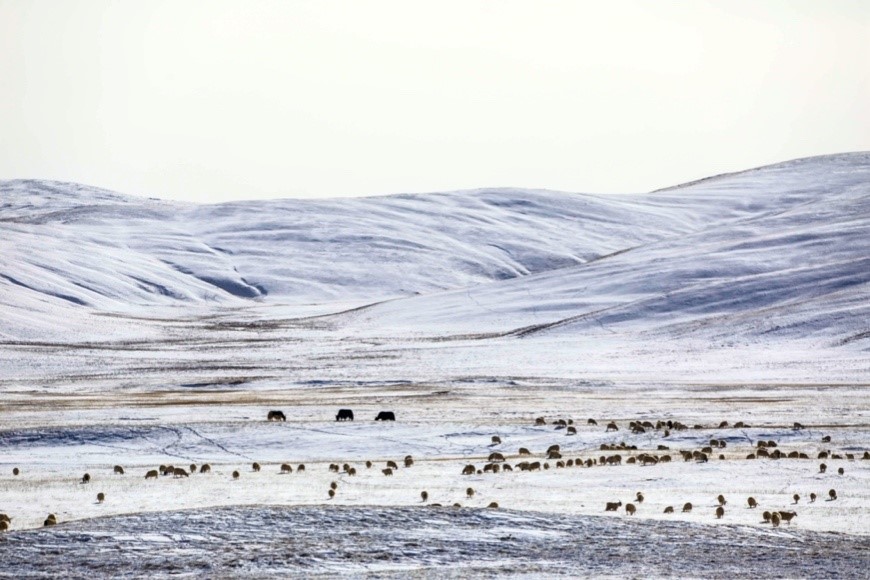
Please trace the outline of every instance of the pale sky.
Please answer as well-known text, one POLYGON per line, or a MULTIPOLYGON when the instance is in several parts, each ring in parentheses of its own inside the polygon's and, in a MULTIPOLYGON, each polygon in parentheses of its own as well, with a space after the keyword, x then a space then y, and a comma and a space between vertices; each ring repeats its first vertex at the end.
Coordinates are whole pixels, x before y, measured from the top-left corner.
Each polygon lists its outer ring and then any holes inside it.
POLYGON ((715 174, 803 156, 870 149, 870 0, 574 1, 229 1, 0 0, 0 178, 40 178, 81 182, 131 194, 205 202, 255 198, 351 196, 511 186, 595 193, 641 192, 715 174))

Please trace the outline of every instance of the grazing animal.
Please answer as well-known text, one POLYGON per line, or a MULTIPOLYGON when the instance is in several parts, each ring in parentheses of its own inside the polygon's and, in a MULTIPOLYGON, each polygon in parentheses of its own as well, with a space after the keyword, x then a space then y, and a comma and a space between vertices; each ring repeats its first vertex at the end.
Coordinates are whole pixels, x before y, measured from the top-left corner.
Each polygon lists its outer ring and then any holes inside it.
POLYGON ((794 504, 798 504, 800 498, 799 494, 794 494, 793 496, 794 504))
POLYGON ((336 490, 338 485, 337 482, 333 481, 330 484, 330 488, 334 490, 336 490))
POLYGON ((839 469, 838 467, 838 473, 839 475, 843 475, 844 473, 844 468, 840 467, 839 469))
POLYGON ((335 489, 329 489, 328 491, 328 495, 330 499, 332 499, 334 498, 336 493, 335 489))
POLYGON ((412 456, 409 455, 404 458, 404 464, 406 468, 411 467, 414 463, 414 461, 412 456))
POLYGON ((159 474, 157 470, 150 470, 146 473, 145 478, 146 480, 151 478, 156 479, 158 478, 159 474))
POLYGON ((49 519, 44 520, 44 527, 46 527, 53 526, 57 524, 56 520, 48 518, 49 519))
POLYGON ((663 513, 668 514, 674 513, 674 509, 673 506, 669 506, 665 508, 663 513))
POLYGON ((499 504, 496 502, 492 502, 486 507, 490 508, 495 509, 499 508, 499 504))
POLYGON ((829 500, 832 501, 837 499, 837 493, 835 489, 830 489, 828 493, 829 495, 829 500))
POLYGON ((488 457, 488 461, 492 462, 499 461, 505 461, 505 458, 503 454, 496 452, 492 452, 488 457))
POLYGON ((870 460, 870 451, 865 451, 862 457, 862 460, 870 460))
POLYGON ((379 421, 395 421, 395 416, 394 412, 390 411, 380 411, 374 420, 379 421))
POLYGON ((598 424, 596 420, 594 419, 590 418, 587 420, 587 424, 589 425, 593 425, 597 426, 598 424))
POLYGON ((422 491, 421 494, 422 501, 425 502, 428 500, 428 492, 426 491, 422 491))
POLYGON ((114 468, 113 473, 116 474, 122 474, 122 476, 125 472, 123 467, 119 465, 115 465, 114 468))
POLYGON ((550 459, 561 459, 562 455, 557 451, 552 451, 547 454, 547 458, 550 459))
POLYGON ((305 471, 305 466, 304 464, 300 464, 297 468, 297 473, 300 473, 305 471))
POLYGON ((606 504, 605 511, 617 511, 622 504, 621 500, 617 502, 607 502, 606 504))
POLYGON ((267 415, 267 420, 270 421, 282 421, 282 422, 286 421, 286 417, 282 411, 278 410, 270 410, 267 415))
POLYGON ((383 469, 382 472, 385 476, 392 476, 393 474, 393 470, 389 468, 385 468, 387 469, 383 469))
POLYGON ((470 487, 466 489, 466 494, 468 498, 470 498, 474 496, 475 492, 476 491, 472 488, 470 487))
POLYGON ((338 465, 339 464, 330 464, 329 467, 329 471, 338 473, 340 469, 338 465))
POLYGON ((348 476, 354 476, 357 474, 357 470, 355 468, 351 467, 347 472, 348 476))
POLYGON ((11 518, 6 514, 4 513, 0 513, 0 521, 11 522, 11 518))
POLYGON ((560 449, 560 445, 556 444, 552 445, 550 445, 547 450, 547 453, 560 452, 561 448, 560 449))
POLYGON ((629 503, 627 504, 626 505, 625 510, 626 514, 630 516, 635 514, 636 512, 636 508, 633 504, 629 503))
POLYGON ((719 425, 719 427, 720 429, 728 427, 728 421, 722 421, 719 425))
POLYGON ((778 511, 781 520, 786 522, 790 525, 792 519, 797 516, 796 512, 794 512, 778 511))
POLYGON ((197 467, 196 464, 192 464, 189 466, 191 474, 192 473, 194 473, 197 471, 197 467))
POLYGON ((97 502, 99 503, 103 503, 105 499, 105 494, 102 492, 101 492, 97 494, 97 502))
POLYGON ((261 467, 259 463, 255 462, 252 465, 252 470, 255 472, 259 472, 261 469, 261 467))
POLYGON ((569 426, 567 429, 566 434, 569 435, 576 435, 577 433, 576 427, 572 426, 569 426))
POLYGON ((502 467, 502 470, 506 472, 509 471, 513 471, 513 469, 509 464, 505 463, 502 467))
POLYGON ((292 466, 289 464, 287 464, 286 463, 281 465, 280 470, 281 473, 292 473, 292 466))
POLYGON ((818 496, 814 493, 811 493, 810 496, 810 503, 814 503, 817 497, 818 496))
POLYGON ((173 469, 173 477, 177 478, 180 477, 189 477, 189 473, 182 468, 178 467, 173 469))
POLYGON ((542 467, 540 462, 536 461, 529 464, 529 471, 540 471, 542 467))
POLYGON ((772 515, 771 512, 767 511, 766 510, 763 514, 763 521, 766 523, 770 522, 771 520, 772 515))
POLYGON ((721 519, 724 515, 725 512, 723 507, 721 506, 720 506, 716 508, 716 515, 717 519, 721 519))
POLYGON ((475 469, 474 465, 470 464, 465 466, 462 472, 463 475, 471 475, 475 474, 476 469, 475 469))
POLYGON ((12 470, 14 476, 18 476, 20 473, 20 469, 17 467, 13 468, 13 472, 12 470))
POLYGON ((353 411, 350 409, 340 409, 336 415, 336 421, 354 421, 354 416, 353 411))
POLYGON ((747 501, 748 501, 749 508, 752 509, 756 508, 758 504, 756 500, 752 497, 749 497, 747 501))
POLYGON ((239 471, 235 470, 232 472, 232 476, 234 480, 239 478, 240 476, 240 475, 239 471))
POLYGON ((499 444, 503 443, 502 442, 499 436, 492 436, 491 439, 491 443, 494 445, 499 444))
POLYGON ((781 519, 779 513, 775 512, 771 514, 771 522, 774 528, 775 527, 779 527, 779 526, 781 519))
POLYGON ((367 460, 366 463, 366 468, 370 469, 372 466, 373 465, 371 461, 367 460))
POLYGON ((832 436, 828 435, 823 437, 821 441, 825 443, 831 442, 831 437, 832 436))
POLYGON ((642 493, 641 492, 637 492, 636 495, 636 501, 639 503, 643 503, 644 499, 644 497, 642 493))
POLYGON ((717 496, 717 500, 720 506, 723 506, 727 504, 727 503, 723 495, 721 495, 721 494, 717 496))
POLYGON ((10 523, 6 521, 0 521, 0 531, 8 531, 10 523))
POLYGON ((827 468, 827 465, 823 463, 819 465, 819 473, 825 473, 827 468))
POLYGON ((166 466, 161 466, 163 467, 162 472, 161 472, 163 476, 172 475, 173 475, 174 471, 174 466, 170 465, 166 466))
POLYGON ((618 431, 619 429, 616 423, 614 422, 609 422, 606 428, 606 432, 613 431, 618 431))
POLYGON ((537 426, 546 425, 546 421, 544 417, 537 417, 535 421, 535 425, 537 426))
POLYGON ((804 429, 804 427, 801 423, 797 422, 795 422, 793 426, 793 429, 796 430, 800 430, 804 429))
POLYGON ((685 503, 682 509, 683 514, 684 513, 688 513, 692 511, 692 504, 687 502, 688 503, 685 503))
POLYGON ((81 483, 86 484, 90 482, 91 478, 91 476, 87 473, 85 473, 82 478, 81 481, 81 483))
POLYGON ((390 460, 386 462, 387 467, 393 469, 398 470, 398 466, 395 462, 390 460))
POLYGON ((211 468, 209 464, 203 464, 200 469, 200 473, 209 473, 211 470, 211 468))
POLYGON ((518 454, 521 456, 527 456, 531 455, 531 452, 526 448, 523 447, 519 448, 518 454))

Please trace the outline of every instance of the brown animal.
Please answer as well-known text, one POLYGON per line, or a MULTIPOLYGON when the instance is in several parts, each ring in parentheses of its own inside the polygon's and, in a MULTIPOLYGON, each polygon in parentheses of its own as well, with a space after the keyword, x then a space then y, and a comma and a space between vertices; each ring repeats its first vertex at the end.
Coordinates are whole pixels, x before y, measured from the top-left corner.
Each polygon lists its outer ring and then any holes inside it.
POLYGON ((531 471, 537 471, 541 470, 541 466, 542 467, 540 462, 536 461, 529 464, 529 466, 528 470, 531 471))
POLYGON ((666 514, 670 514, 674 513, 674 509, 673 506, 669 506, 664 509, 664 513, 666 514))
POLYGON ((349 468, 347 472, 348 476, 354 476, 357 474, 357 470, 355 468, 351 467, 352 468, 349 468))
POLYGON ((20 473, 20 471, 18 467, 13 468, 13 472, 12 470, 14 476, 18 476, 20 473))
POLYGON ((508 464, 506 463, 502 465, 502 470, 506 472, 509 471, 513 471, 513 468, 508 464))
POLYGON ((827 468, 827 465, 823 463, 819 465, 819 473, 825 473, 827 468))
POLYGON ((292 466, 289 464, 287 464, 286 463, 281 465, 280 470, 281 473, 292 473, 292 466))
POLYGON ((622 504, 621 500, 617 502, 607 502, 606 504, 605 511, 617 511, 622 504))
POLYGON ((626 514, 630 516, 635 514, 636 512, 636 507, 631 503, 627 503, 625 509, 626 514))
POLYGON ((606 432, 613 431, 618 431, 619 429, 616 423, 614 422, 609 422, 606 428, 606 432))
POLYGON ((232 477, 234 480, 239 478, 240 476, 240 475, 239 471, 235 470, 232 473, 232 477))
POLYGON ((832 436, 828 435, 823 437, 821 441, 826 443, 831 442, 831 437, 832 436))
POLYGON ((259 463, 255 462, 252 464, 252 468, 254 472, 259 472, 261 469, 261 467, 259 463))
POLYGON ((576 435, 577 433, 576 427, 572 426, 569 426, 567 429, 566 434, 569 435, 576 435))
POLYGON ((779 514, 781 521, 784 521, 790 524, 792 519, 798 515, 794 512, 779 511, 779 514))
POLYGON ((334 490, 336 490, 338 485, 337 482, 333 481, 330 484, 330 488, 334 490))
POLYGON ((282 411, 278 410, 272 410, 267 413, 267 421, 286 421, 286 417, 282 411))
POLYGON ((209 464, 203 464, 200 469, 200 473, 209 473, 211 470, 211 468, 209 464))
POLYGON ((839 469, 838 467, 838 473, 839 475, 843 475, 844 473, 844 468, 840 467, 839 469))
POLYGON ((97 494, 97 502, 99 503, 103 503, 105 498, 105 496, 103 492, 101 492, 97 494))
POLYGON ((178 467, 173 469, 173 477, 177 478, 180 477, 189 477, 189 473, 182 468, 178 467))
POLYGON ((766 510, 763 514, 763 520, 766 524, 767 523, 771 521, 771 516, 772 516, 771 512, 767 511, 766 510))
POLYGON ((547 453, 558 452, 561 450, 560 445, 556 444, 552 444, 554 445, 550 445, 547 449, 547 453))
POLYGON ((488 461, 492 462, 499 461, 505 461, 505 458, 503 454, 496 452, 492 452, 488 457, 488 461))
POLYGON ((588 426, 589 425, 593 425, 597 426, 598 425, 597 421, 591 418, 590 417, 587 421, 588 426))
POLYGON ((150 470, 146 473, 145 478, 146 480, 151 478, 156 479, 158 478, 159 474, 157 470, 150 470))
POLYGON ((426 491, 422 491, 421 494, 422 501, 425 502, 428 500, 428 492, 426 491))
POLYGON ((338 473, 340 470, 338 464, 330 464, 329 467, 329 471, 332 472, 338 473))
POLYGON ((8 515, 4 513, 0 513, 0 521, 3 521, 11 523, 11 519, 8 515))
POLYGON ((406 468, 410 467, 414 464, 414 460, 411 456, 407 456, 404 460, 404 465, 406 468))
POLYGON ((557 451, 550 451, 552 452, 548 452, 547 457, 549 459, 561 459, 562 455, 557 451))
POLYGON ((537 417, 535 421, 535 425, 538 426, 542 425, 546 425, 546 421, 544 417, 537 417))
POLYGON ((687 502, 688 503, 685 503, 682 509, 683 514, 684 513, 688 513, 692 511, 692 504, 687 502))
POLYGON ((636 495, 636 501, 639 503, 643 503, 644 499, 644 497, 642 493, 641 492, 637 492, 636 495))
POLYGON ((385 468, 387 469, 383 469, 382 472, 385 476, 392 476, 393 474, 393 470, 390 468, 385 468))
POLYGON ((502 442, 499 436, 492 436, 491 439, 491 443, 494 445, 499 444, 503 443, 502 442))
POLYGON ((395 470, 398 470, 398 465, 393 461, 387 461, 386 463, 387 467, 395 470))
POLYGON ((793 496, 794 504, 796 504, 799 502, 800 498, 799 494, 794 494, 793 496))
POLYGON ((776 512, 775 512, 771 514, 771 522, 774 528, 775 527, 779 527, 779 525, 781 520, 780 515, 776 512))
POLYGON ((519 448, 518 454, 521 456, 527 456, 531 455, 530 451, 526 448, 523 447, 519 448))
POLYGON ((189 468, 190 472, 190 473, 194 473, 197 471, 197 467, 196 464, 190 464, 189 468))
POLYGON ((750 509, 753 509, 757 507, 757 502, 753 497, 749 497, 747 501, 750 509))
POLYGON ((818 496, 814 493, 811 493, 810 496, 810 503, 814 503, 817 497, 818 496))
POLYGON ((300 473, 305 471, 305 466, 304 464, 300 464, 297 468, 297 473, 300 473))
POLYGON ((119 465, 115 465, 114 468, 113 473, 116 474, 122 474, 122 476, 125 472, 123 467, 119 465))
POLYGON ((492 502, 486 507, 490 508, 495 509, 499 508, 499 504, 496 502, 492 502))
POLYGON ((366 461, 366 468, 370 469, 372 466, 373 465, 371 461, 366 461))
POLYGON ((828 493, 829 493, 829 501, 832 501, 837 499, 837 493, 835 489, 830 489, 828 493))
POLYGON ((727 503, 723 495, 721 495, 721 494, 717 496, 717 500, 720 506, 723 506, 727 504, 727 503))
POLYGON ((56 525, 57 523, 55 519, 47 518, 49 519, 44 520, 44 527, 47 527, 56 525))
POLYGON ((336 491, 333 489, 329 489, 328 492, 329 498, 332 499, 335 497, 336 491))
POLYGON ((91 478, 91 476, 87 473, 85 473, 82 478, 81 481, 81 483, 86 484, 90 482, 91 478))
POLYGON ((475 469, 474 465, 470 464, 465 466, 462 472, 463 475, 471 475, 475 474, 476 469, 475 469))
POLYGON ((719 425, 719 427, 720 429, 728 427, 728 421, 722 421, 719 425))
POLYGON ((0 521, 0 531, 4 532, 9 530, 10 523, 6 521, 0 521))
POLYGON ((724 515, 725 512, 723 507, 721 506, 720 506, 716 508, 716 515, 717 519, 721 519, 724 515))
POLYGON ((470 498, 474 496, 475 492, 476 491, 472 488, 470 487, 466 489, 466 494, 468 498, 470 498))

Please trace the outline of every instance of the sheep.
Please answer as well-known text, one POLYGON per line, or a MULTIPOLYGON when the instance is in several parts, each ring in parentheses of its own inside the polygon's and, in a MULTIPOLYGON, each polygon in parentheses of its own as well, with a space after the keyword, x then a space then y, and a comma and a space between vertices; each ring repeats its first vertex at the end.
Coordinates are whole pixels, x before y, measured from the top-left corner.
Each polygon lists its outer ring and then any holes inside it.
POLYGON ((393 469, 394 470, 398 470, 398 466, 396 463, 396 462, 389 460, 391 461, 387 461, 386 464, 387 468, 393 469))
POLYGON ((259 463, 255 462, 252 465, 252 470, 255 472, 259 472, 261 469, 261 467, 259 463))
POLYGON ((234 470, 232 473, 232 477, 234 480, 239 479, 240 475, 240 474, 238 470, 234 470))
POLYGON ((673 506, 667 506, 664 510, 663 514, 670 514, 674 513, 674 509, 673 506))
POLYGON ((146 481, 148 479, 157 479, 159 475, 158 471, 156 470, 150 470, 146 473, 145 477, 146 481))
POLYGON ((385 468, 387 469, 383 469, 382 472, 385 476, 392 476, 393 474, 393 470, 390 468, 385 468))
POLYGON ((765 511, 762 516, 763 518, 763 522, 768 524, 771 520, 772 515, 770 511, 765 511))
POLYGON ((795 493, 793 496, 794 504, 798 504, 800 499, 800 498, 799 494, 795 493))
POLYGON ((328 491, 328 495, 330 499, 333 499, 335 497, 336 491, 333 489, 329 489, 328 491))
POLYGON ((289 464, 285 463, 281 465, 280 469, 280 473, 292 473, 292 466, 289 464))
POLYGON ((208 464, 203 464, 200 468, 200 473, 210 473, 211 469, 210 465, 208 464))
POLYGON ((521 456, 527 456, 531 455, 531 453, 527 448, 521 447, 520 447, 517 453, 521 456))
POLYGON ((305 472, 306 469, 304 464, 299 464, 299 465, 297 468, 297 473, 300 473, 305 472))
POLYGON ((114 474, 119 474, 123 475, 125 472, 123 467, 119 465, 115 465, 113 471, 114 474))
POLYGON ((14 476, 18 476, 20 474, 20 470, 18 467, 14 467, 12 472, 14 476))
POLYGON ((628 503, 627 505, 626 503, 625 509, 626 515, 630 516, 635 514, 636 512, 636 508, 632 503, 628 503))
POLYGON ((779 526, 781 519, 779 513, 775 512, 771 514, 771 524, 775 527, 779 527, 779 526))
POLYGON ((474 475, 476 470, 473 464, 468 464, 463 468, 462 475, 474 475))
POLYGON ((621 500, 617 502, 606 502, 606 504, 605 511, 617 511, 622 504, 621 500))
POLYGON ((814 503, 817 497, 818 496, 814 493, 811 493, 810 496, 810 503, 814 503))
POLYGON ((102 492, 101 492, 97 494, 97 502, 99 503, 103 503, 105 499, 105 494, 102 492))
POLYGON ((338 485, 337 482, 333 481, 330 484, 330 488, 334 490, 336 490, 338 485))
POLYGON ((835 489, 830 489, 828 493, 829 495, 829 501, 833 501, 837 499, 837 493, 835 489))
POLYGON ((752 497, 749 497, 747 501, 750 509, 755 509, 758 505, 757 501, 752 497))
POLYGON ((796 512, 794 512, 778 511, 781 520, 786 522, 790 525, 792 519, 797 516, 796 512))
POLYGON ((619 429, 616 423, 614 422, 609 422, 606 428, 606 432, 613 431, 618 431, 619 429))
POLYGON ((423 502, 426 502, 428 499, 428 492, 424 490, 424 491, 421 492, 421 497, 423 502))
POLYGON ((88 474, 90 473, 85 473, 82 478, 81 481, 82 484, 86 484, 90 482, 91 478, 92 477, 88 474))
POLYGON ((843 475, 844 473, 844 468, 840 467, 839 469, 838 467, 838 473, 839 475, 843 475))
POLYGON ((725 511, 723 507, 720 504, 720 506, 716 508, 716 517, 717 519, 721 519, 724 515, 725 511))
POLYGON ((486 507, 493 509, 497 509, 499 508, 499 504, 498 503, 493 501, 486 507))
POLYGON ((494 445, 501 444, 502 442, 499 436, 496 435, 491 437, 491 444, 494 445))
POLYGON ((643 503, 644 499, 644 497, 642 493, 641 492, 637 492, 636 495, 636 501, 639 503, 643 503))
POLYGON ((685 503, 682 509, 682 512, 685 513, 690 513, 692 510, 692 504, 688 502, 686 503, 685 503))
POLYGON ((466 490, 466 495, 468 498, 472 498, 475 494, 475 490, 473 488, 469 487, 466 490))
POLYGON ((822 474, 826 472, 827 466, 826 464, 822 463, 819 467, 819 473, 823 473, 822 474))
POLYGON ((189 469, 190 473, 196 473, 197 469, 197 468, 196 464, 190 464, 189 469))
POLYGON ((182 468, 178 467, 173 469, 173 476, 174 478, 183 477, 189 477, 189 473, 182 468))
POLYGON ((723 506, 727 504, 727 502, 724 497, 725 496, 721 494, 717 496, 717 500, 720 506, 723 506))

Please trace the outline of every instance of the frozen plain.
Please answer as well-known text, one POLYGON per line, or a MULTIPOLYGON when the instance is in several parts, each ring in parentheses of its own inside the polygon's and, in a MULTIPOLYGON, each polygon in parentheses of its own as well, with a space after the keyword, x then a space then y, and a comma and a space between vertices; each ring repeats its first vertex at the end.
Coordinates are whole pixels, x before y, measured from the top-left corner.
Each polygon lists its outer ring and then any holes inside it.
MULTIPOLYGON (((89 549, 68 550, 82 539, 122 534, 122 543, 101 545, 104 551, 149 550, 162 541, 173 559, 163 568, 131 557, 118 574, 196 572, 203 555, 226 541, 256 571, 329 573, 528 574, 691 576, 862 576, 870 548, 870 462, 860 459, 870 447, 870 154, 857 153, 798 160, 641 195, 597 196, 538 191, 496 190, 344 200, 254 202, 199 207, 130 197, 76 185, 28 181, 0 183, 0 413, 0 510, 13 517, 2 551, 21 565, 3 572, 33 574, 100 560, 89 549), (465 464, 484 465, 490 452, 501 451, 514 466, 525 446, 542 462, 547 446, 560 443, 565 458, 599 458, 601 445, 622 442, 649 453, 675 455, 671 464, 584 467, 462 476, 465 464), (525 557, 491 556, 502 518, 539 539, 518 547, 525 557), (358 516, 369 519, 361 543, 380 544, 349 559, 331 537, 358 516), (282 542, 299 525, 309 536, 307 553, 324 546, 311 567, 267 546, 282 542), (158 464, 207 463, 214 473, 145 482, 144 473, 158 464), (744 459, 759 440, 775 440, 783 451, 805 451, 811 459, 744 459), (628 421, 662 419, 706 428, 631 435, 628 421), (728 442, 708 463, 683 462, 678 451, 700 449, 713 438, 728 442), (638 490, 646 496, 635 517, 603 512, 605 501, 633 502, 638 490), (63 561, 22 556, 21 545, 52 546, 73 556, 63 561), (746 564, 725 569, 702 548, 706 540, 731 545, 728 561, 746 564), (762 510, 795 510, 799 516, 777 530, 760 522, 762 510), (747 560, 751 546, 778 546, 791 558, 747 560), (537 417, 574 419, 578 434, 533 424, 537 417), (257 531, 249 546, 231 534, 240 518, 257 531), (416 462, 386 478, 379 470, 410 453, 416 462), (574 547, 565 530, 585 528, 587 551, 574 547), (358 421, 338 424, 332 418, 339 407, 353 407, 358 421), (329 472, 329 463, 349 463, 359 470, 355 477, 329 472), (397 531, 396 517, 410 522, 428 541, 397 531), (264 414, 273 407, 287 413, 287 423, 266 423, 264 414), (305 473, 278 474, 282 462, 306 463, 305 473), (819 474, 819 451, 843 454, 819 474), (379 410, 395 410, 395 425, 371 421, 379 410), (426 546, 405 557, 395 547, 405 541, 426 546), (180 536, 155 540, 182 521, 190 524, 180 536), (56 513, 62 526, 39 530, 47 513, 56 513), (719 493, 728 499, 722 520, 713 515, 719 493), (612 569, 590 554, 613 550, 612 569), (749 429, 717 428, 724 421, 749 423, 749 429), (626 538, 647 558, 626 555, 626 538), (335 499, 326 496, 331 481, 339 483, 335 499), (621 427, 616 434, 603 430, 611 419, 621 427), (451 550, 462 550, 462 566, 449 557, 451 550), (114 464, 124 465, 127 475, 112 475, 114 464), (464 509, 423 507, 435 502, 464 509)), ((208 573, 234 575, 244 571, 221 559, 208 573)))

